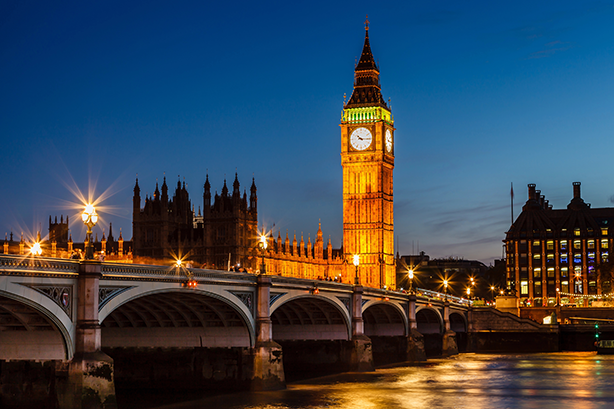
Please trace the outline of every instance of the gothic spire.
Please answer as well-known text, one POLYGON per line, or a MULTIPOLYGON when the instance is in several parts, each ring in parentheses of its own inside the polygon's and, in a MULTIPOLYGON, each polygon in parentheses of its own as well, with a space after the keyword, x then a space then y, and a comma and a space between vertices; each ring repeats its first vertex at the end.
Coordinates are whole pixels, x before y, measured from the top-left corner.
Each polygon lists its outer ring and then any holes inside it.
POLYGON ((222 190, 222 196, 225 197, 228 195, 228 189, 226 183, 226 179, 224 179, 224 184, 222 190))
POLYGON ((235 179, 233 183, 233 197, 240 197, 240 189, 239 191, 240 185, 238 179, 238 175, 239 174, 235 173, 235 179))
POLYGON ((345 104, 345 108, 351 108, 373 106, 378 106, 390 110, 383 98, 379 78, 379 71, 370 47, 369 36, 368 18, 365 23, 365 38, 361 57, 355 68, 355 74, 354 89, 349 101, 345 104))
POLYGON ((134 189, 134 196, 139 196, 140 194, 140 188, 138 182, 138 174, 136 180, 136 181, 134 189))

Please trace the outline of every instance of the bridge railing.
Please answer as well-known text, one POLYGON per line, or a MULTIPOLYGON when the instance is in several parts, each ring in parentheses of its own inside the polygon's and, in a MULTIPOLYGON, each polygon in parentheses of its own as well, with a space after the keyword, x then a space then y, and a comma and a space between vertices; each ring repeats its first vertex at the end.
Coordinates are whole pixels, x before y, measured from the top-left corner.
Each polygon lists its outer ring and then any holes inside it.
POLYGON ((215 270, 170 266, 166 267, 162 266, 113 263, 102 263, 102 270, 103 276, 133 277, 173 279, 179 281, 191 279, 206 279, 216 281, 224 280, 225 281, 231 280, 233 281, 238 280, 253 283, 257 282, 255 274, 219 270, 215 270))
POLYGON ((453 303, 470 306, 474 303, 470 300, 435 291, 425 289, 417 288, 415 293, 419 296, 422 296, 430 298, 434 298, 442 301, 447 300, 453 303))
POLYGON ((0 257, 0 271, 4 273, 16 272, 31 273, 37 272, 42 273, 78 273, 79 263, 78 261, 50 258, 27 255, 16 255, 2 254, 0 257))

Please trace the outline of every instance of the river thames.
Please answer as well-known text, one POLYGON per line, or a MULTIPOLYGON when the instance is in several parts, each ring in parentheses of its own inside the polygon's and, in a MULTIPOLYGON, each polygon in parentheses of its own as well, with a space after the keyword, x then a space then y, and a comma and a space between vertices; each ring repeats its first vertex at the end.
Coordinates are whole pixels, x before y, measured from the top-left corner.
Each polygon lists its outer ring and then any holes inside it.
MULTIPOLYGON (((224 408, 233 409, 291 409, 324 408, 338 409, 399 408, 578 408, 614 408, 614 356, 597 355, 593 352, 565 352, 560 353, 526 354, 462 354, 445 359, 432 359, 420 365, 382 368, 370 373, 345 373, 289 384, 286 390, 270 392, 239 392, 232 394, 213 396, 178 403, 162 404, 163 399, 157 400, 158 404, 132 405, 147 408, 182 409, 224 408)), ((120 409, 126 407, 120 403, 120 409)))

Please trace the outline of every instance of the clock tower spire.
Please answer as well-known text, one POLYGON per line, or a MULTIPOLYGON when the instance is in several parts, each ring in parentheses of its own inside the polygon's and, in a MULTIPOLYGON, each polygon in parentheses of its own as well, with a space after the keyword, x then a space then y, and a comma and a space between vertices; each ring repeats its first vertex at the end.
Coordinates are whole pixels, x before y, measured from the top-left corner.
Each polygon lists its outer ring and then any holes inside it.
POLYGON ((343 247, 345 256, 353 274, 347 273, 351 278, 354 274, 353 255, 359 255, 358 273, 361 284, 372 287, 396 287, 396 278, 394 248, 393 185, 394 153, 394 123, 390 108, 382 96, 379 78, 379 69, 372 54, 369 38, 369 24, 368 19, 365 23, 365 38, 361 57, 355 68, 353 93, 344 105, 341 121, 341 161, 343 169, 343 247))

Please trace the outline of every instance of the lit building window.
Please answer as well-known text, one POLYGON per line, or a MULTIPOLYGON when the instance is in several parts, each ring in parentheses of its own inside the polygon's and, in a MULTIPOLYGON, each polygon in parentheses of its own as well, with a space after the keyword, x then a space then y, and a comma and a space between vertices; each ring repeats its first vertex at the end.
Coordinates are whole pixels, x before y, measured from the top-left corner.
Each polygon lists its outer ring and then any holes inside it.
POLYGON ((533 277, 536 278, 541 278, 541 268, 534 268, 533 271, 533 277))
POLYGON ((561 277, 568 277, 568 268, 566 267, 562 267, 561 270, 561 277))
POLYGON ((550 253, 548 254, 547 255, 547 262, 549 263, 554 262, 554 254, 550 253))
POLYGON ((536 296, 540 296, 542 293, 542 285, 541 281, 536 281, 534 284, 534 295, 536 296))
POLYGON ((574 240, 573 245, 575 250, 576 249, 581 249, 581 240, 574 240))
POLYGON ((595 241, 593 240, 589 240, 588 239, 587 244, 588 249, 594 249, 595 247, 595 241))
POLYGON ((578 228, 574 229, 574 236, 580 236, 580 230, 581 229, 578 228))
POLYGON ((608 234, 608 228, 601 228, 601 233, 603 236, 607 236, 608 234))
POLYGON ((581 254, 574 254, 573 262, 577 264, 580 264, 582 262, 582 258, 581 254))
POLYGON ((561 250, 566 250, 567 248, 567 240, 563 240, 560 242, 561 250))
POLYGON ((603 252, 602 253, 602 260, 606 262, 608 261, 608 259, 609 255, 607 251, 603 252))
POLYGON ((554 250, 554 241, 550 240, 548 241, 547 242, 547 250, 554 250))
POLYGON ((560 258, 561 263, 567 263, 568 261, 568 254, 566 253, 561 253, 560 258))
POLYGON ((528 295, 528 281, 521 281, 521 295, 528 295))
POLYGON ((552 267, 547 269, 547 277, 550 278, 554 278, 555 274, 555 270, 554 267, 552 267))
POLYGON ((539 240, 535 240, 534 242, 533 240, 533 246, 538 246, 540 245, 540 241, 539 240))
POLYGON ((534 254, 533 256, 534 260, 540 260, 541 258, 541 254, 534 254))
POLYGON ((608 239, 602 239, 601 242, 601 248, 603 249, 607 249, 609 246, 608 239))
POLYGON ((588 256, 589 261, 594 261, 595 257, 595 252, 590 252, 589 251, 588 256))
POLYGON ((570 292, 569 291, 569 282, 567 281, 562 281, 561 284, 561 292, 566 293, 570 292))
POLYGON ((581 276, 582 269, 581 266, 574 266, 574 275, 576 276, 580 275, 581 276))

